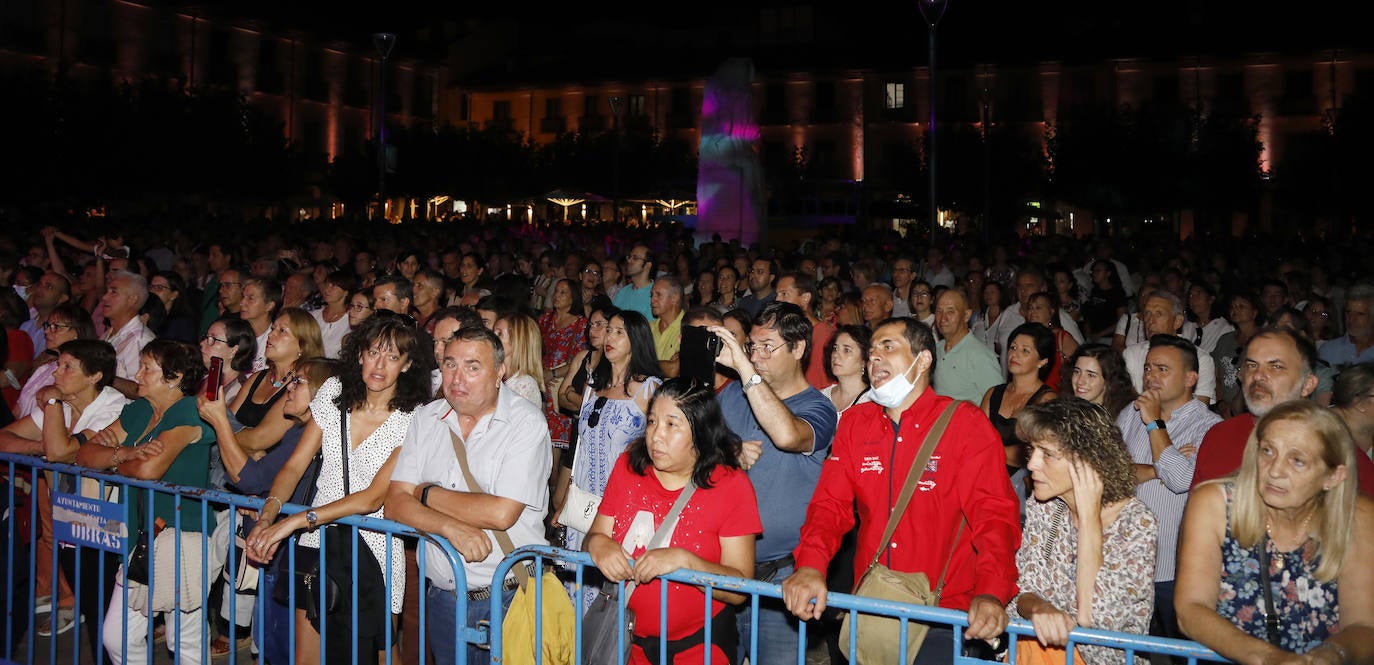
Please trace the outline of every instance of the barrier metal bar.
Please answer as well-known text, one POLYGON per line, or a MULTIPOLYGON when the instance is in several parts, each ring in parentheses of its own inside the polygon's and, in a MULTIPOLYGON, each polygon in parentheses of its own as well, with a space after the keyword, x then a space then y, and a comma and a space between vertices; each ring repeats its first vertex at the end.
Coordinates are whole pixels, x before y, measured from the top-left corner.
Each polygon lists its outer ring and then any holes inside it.
MULTIPOLYGON (((913 621, 952 627, 954 665, 969 665, 992 662, 961 654, 962 631, 968 627, 968 613, 951 609, 893 602, 840 593, 828 593, 826 606, 848 611, 852 625, 859 614, 891 617, 902 621, 902 662, 910 662, 916 654, 905 654, 907 623, 913 621)), ((1132 665, 1137 655, 1145 653, 1187 658, 1190 665, 1197 665, 1198 661, 1229 662, 1225 658, 1193 641, 1124 633, 1088 628, 1075 628, 1069 635, 1069 665, 1073 665, 1072 650, 1074 646, 1099 646, 1125 650, 1127 665, 1132 665)), ((680 570, 663 576, 665 580, 701 587, 705 595, 706 644, 710 644, 710 595, 713 590, 722 590, 751 597, 740 608, 748 608, 756 618, 761 598, 782 599, 781 585, 687 570, 680 570)), ((524 546, 501 561, 492 580, 503 580, 512 566, 527 559, 548 560, 576 566, 575 605, 577 639, 576 662, 582 663, 582 628, 580 602, 584 568, 594 567, 589 554, 548 546, 524 546)), ((502 658, 502 621, 505 615, 500 599, 494 595, 491 601, 491 618, 488 634, 494 664, 502 658)), ((1031 622, 1017 619, 1010 622, 1007 630, 1011 640, 1008 662, 1015 662, 1016 637, 1034 637, 1034 630, 1031 622)), ((667 585, 660 585, 660 634, 666 633, 667 585)), ((753 624, 747 652, 752 663, 758 660, 757 622, 753 624)), ((804 663, 807 649, 805 631, 801 631, 798 647, 798 663, 804 663)), ((851 654, 859 641, 858 630, 850 633, 851 654)), ((619 604, 622 620, 626 599, 622 593, 619 604)), ((666 655, 666 640, 660 643, 660 658, 666 655)), ((539 585, 536 598, 542 598, 543 588, 539 585)), ((535 635, 542 635, 542 626, 536 626, 535 635)), ((542 658, 542 650, 535 653, 542 658)))
MULTIPOLYGON (((33 665, 38 639, 51 640, 48 662, 54 665, 58 662, 57 637, 36 639, 34 603, 26 602, 27 608, 16 607, 16 600, 26 591, 31 602, 35 589, 39 524, 33 477, 44 471, 75 477, 78 485, 83 478, 98 481, 102 499, 108 495, 107 486, 123 488, 118 502, 133 514, 133 488, 145 490, 141 502, 146 524, 149 565, 148 603, 152 602, 157 584, 155 538, 152 521, 156 497, 171 496, 175 517, 168 527, 176 537, 173 555, 176 565, 171 582, 176 588, 172 595, 174 613, 167 627, 169 647, 178 643, 182 604, 181 592, 183 576, 182 561, 202 566, 209 562, 212 533, 207 532, 212 509, 222 508, 231 519, 239 508, 260 510, 264 500, 220 491, 136 479, 78 466, 54 463, 26 456, 0 453, 0 467, 5 473, 4 509, 0 514, 6 520, 0 532, 6 536, 3 556, 8 570, 13 571, 21 556, 27 559, 28 578, 20 588, 8 584, 2 605, 5 612, 3 650, 0 662, 20 662, 33 665), (180 535, 184 530, 182 513, 189 509, 186 502, 201 507, 199 560, 183 551, 180 535), (16 508, 21 497, 28 497, 28 543, 20 543, 16 508), (27 618, 27 630, 21 660, 17 660, 15 636, 21 628, 16 623, 27 618), (30 479, 20 484, 26 471, 30 479)), ((393 536, 418 538, 422 543, 433 543, 441 550, 453 569, 458 588, 466 589, 466 580, 461 557, 447 540, 422 533, 393 521, 362 516, 348 516, 334 522, 335 528, 347 528, 352 537, 351 559, 356 571, 360 548, 358 531, 368 531, 386 534, 386 553, 394 554, 393 536)), ((455 605, 455 635, 457 663, 466 663, 466 643, 485 644, 487 634, 477 628, 462 625, 468 609, 466 594, 459 593, 455 605)), ((219 607, 209 608, 209 586, 213 580, 212 571, 206 568, 202 571, 200 589, 201 611, 201 663, 209 663, 210 612, 219 612, 219 607)), ((82 568, 81 551, 93 549, 78 545, 71 548, 76 555, 72 584, 75 602, 74 621, 81 622, 81 602, 100 602, 101 598, 87 599, 80 594, 80 576, 90 573, 82 568)), ((298 534, 293 534, 280 545, 287 547, 287 577, 276 581, 288 585, 290 608, 298 608, 293 579, 297 563, 295 545, 298 534)), ((82 630, 91 631, 102 637, 104 618, 109 608, 102 608, 99 621, 72 631, 72 665, 81 662, 82 630)), ((424 620, 426 608, 423 596, 423 573, 427 560, 427 548, 420 546, 418 552, 421 588, 408 591, 421 594, 420 617, 420 650, 425 654, 424 620)), ((386 615, 390 617, 392 584, 396 583, 389 561, 381 561, 385 590, 386 615)), ((237 571, 236 546, 231 533, 225 564, 231 573, 226 593, 234 593, 233 579, 237 571)), ((145 638, 149 664, 155 659, 154 622, 149 620, 145 638)), ((129 588, 121 584, 123 591, 111 598, 111 604, 123 603, 115 608, 129 608, 129 588)), ((128 654, 128 616, 126 612, 119 646, 121 653, 128 654)), ((284 504, 279 514, 288 515, 310 510, 309 506, 284 504)), ((64 573, 55 564, 51 584, 54 607, 57 603, 57 576, 64 573)), ((264 621, 264 602, 274 602, 264 597, 259 586, 257 620, 264 621)), ((327 624, 321 623, 320 655, 323 663, 327 641, 327 624)), ((351 624, 356 626, 358 618, 357 588, 354 584, 351 624)), ((103 566, 95 573, 101 590, 114 583, 105 579, 105 572, 103 566)), ((384 639, 389 646, 395 634, 389 618, 384 630, 384 639)), ((287 631, 289 644, 295 644, 295 626, 292 620, 287 631)), ((101 553, 105 556, 117 556, 127 569, 129 554, 101 553)), ((103 639, 97 639, 94 657, 99 662, 103 646, 103 639)), ((351 647, 352 662, 358 663, 358 647, 355 641, 351 647)), ((325 570, 325 548, 320 547, 318 563, 325 570)), ((234 638, 236 626, 230 626, 229 633, 231 649, 237 644, 234 638)), ((325 584, 320 584, 320 606, 324 606, 325 584)), ((184 654, 177 652, 173 662, 179 665, 184 654)), ((386 650, 387 664, 392 660, 392 647, 386 650)), ((60 546, 54 542, 54 564, 60 546)), ((294 665, 295 656, 292 652, 290 662, 279 665, 294 665)), ((264 662, 261 649, 257 660, 260 665, 264 662)), ((231 616, 235 599, 229 598, 231 616)), ((137 533, 128 533, 128 539, 135 540, 137 533)))

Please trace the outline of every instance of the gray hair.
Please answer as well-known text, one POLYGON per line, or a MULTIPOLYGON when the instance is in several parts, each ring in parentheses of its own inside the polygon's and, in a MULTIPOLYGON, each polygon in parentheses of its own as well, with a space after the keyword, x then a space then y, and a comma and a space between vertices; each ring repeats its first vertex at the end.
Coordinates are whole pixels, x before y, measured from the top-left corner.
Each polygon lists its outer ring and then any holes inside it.
POLYGON ((1163 299, 1169 302, 1175 315, 1181 315, 1185 313, 1185 309, 1181 299, 1177 295, 1162 289, 1156 289, 1147 297, 1147 301, 1150 299, 1163 299))
POLYGON ((1354 285, 1347 291, 1345 299, 1346 303, 1358 301, 1362 301, 1368 305, 1374 306, 1374 285, 1362 282, 1354 285))
POLYGON ((141 274, 125 270, 112 270, 109 275, 109 281, 112 282, 116 279, 122 279, 127 281, 129 287, 135 296, 135 310, 140 311, 146 302, 149 294, 147 280, 141 274))

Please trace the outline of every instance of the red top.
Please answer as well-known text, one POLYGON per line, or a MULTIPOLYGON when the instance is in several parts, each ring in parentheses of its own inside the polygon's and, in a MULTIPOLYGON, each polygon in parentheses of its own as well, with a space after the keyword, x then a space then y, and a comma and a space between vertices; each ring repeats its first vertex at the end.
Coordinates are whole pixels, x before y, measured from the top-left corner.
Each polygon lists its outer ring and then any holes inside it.
MULTIPOLYGON (((1251 414, 1245 413, 1225 420, 1212 427, 1205 436, 1199 448, 1190 490, 1205 481, 1226 476, 1238 470, 1248 439, 1256 424, 1256 418, 1251 414)), ((1356 453, 1357 464, 1356 473, 1361 493, 1374 498, 1374 463, 1358 449, 1356 453)))
MULTIPOLYGON (((901 572, 925 572, 933 586, 949 561, 941 607, 966 611, 974 595, 990 594, 1004 604, 1017 593, 1015 556, 1020 544, 1019 505, 1007 476, 1002 441, 983 413, 971 403, 961 403, 928 463, 880 564, 901 572), (957 543, 951 543, 963 517, 968 518, 957 543)), ((795 554, 796 566, 825 571, 844 534, 853 526, 855 507, 860 517, 855 560, 855 581, 860 579, 879 546, 889 513, 896 502, 928 428, 932 426, 951 400, 928 388, 902 416, 898 431, 877 403, 861 403, 846 410, 840 419, 832 448, 811 501, 795 554)))
MULTIPOLYGON (((721 465, 711 474, 712 488, 698 488, 678 518, 668 546, 682 548, 708 561, 719 562, 721 557, 720 538, 761 534, 762 528, 753 487, 745 472, 721 465)), ((624 542, 627 532, 640 513, 650 513, 654 529, 659 526, 682 491, 663 488, 650 468, 641 477, 630 468, 627 453, 620 455, 610 475, 598 513, 615 517, 611 536, 618 542, 624 542)), ((668 639, 681 639, 701 629, 704 624, 704 597, 701 587, 668 583, 668 639)), ((661 582, 657 580, 636 587, 627 604, 635 613, 635 635, 646 636, 658 634, 660 623, 661 582)), ((678 663, 684 658, 701 660, 704 654, 699 646, 679 654, 678 663)), ((712 600, 712 615, 718 614, 726 606, 722 601, 712 600)), ((632 662, 647 662, 636 646, 632 662)), ((713 660, 725 662, 724 655, 717 647, 713 660)), ((636 558, 645 552, 641 544, 630 555, 636 558)))
POLYGON ((805 372, 805 376, 808 383, 817 390, 821 390, 835 382, 828 376, 825 358, 825 348, 832 343, 836 330, 835 326, 824 321, 819 321, 813 327, 813 331, 810 341, 810 351, 809 362, 805 372))

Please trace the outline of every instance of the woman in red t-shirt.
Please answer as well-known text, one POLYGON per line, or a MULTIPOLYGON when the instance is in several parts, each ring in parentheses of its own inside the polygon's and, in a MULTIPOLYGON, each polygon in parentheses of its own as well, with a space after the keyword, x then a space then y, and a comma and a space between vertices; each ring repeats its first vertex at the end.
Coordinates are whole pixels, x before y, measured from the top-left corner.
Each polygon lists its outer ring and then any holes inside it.
MULTIPOLYGON (((630 662, 637 665, 651 662, 645 652, 658 653, 660 641, 660 575, 684 568, 722 575, 748 578, 754 562, 755 538, 762 530, 753 486, 736 462, 741 440, 728 429, 711 388, 682 377, 662 383, 651 401, 645 437, 634 442, 617 461, 584 547, 602 574, 611 581, 632 579, 638 583, 626 605, 635 612, 634 648, 630 662), (645 552, 645 547, 689 481, 698 487, 672 528, 668 546, 645 552)), ((706 638, 701 587, 669 582, 667 628, 669 662, 678 665, 704 662, 706 638)), ((715 589, 711 605, 713 662, 733 663, 737 638, 733 612, 726 612, 726 603, 741 604, 748 597, 715 589)))

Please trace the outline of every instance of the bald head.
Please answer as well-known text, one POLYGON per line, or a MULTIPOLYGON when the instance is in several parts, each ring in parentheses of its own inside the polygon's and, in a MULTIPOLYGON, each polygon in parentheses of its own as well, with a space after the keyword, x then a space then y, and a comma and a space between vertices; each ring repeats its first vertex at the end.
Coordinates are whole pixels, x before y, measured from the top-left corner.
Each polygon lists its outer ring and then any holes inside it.
POLYGON ((861 315, 866 325, 872 327, 891 316, 894 304, 891 288, 883 284, 874 284, 867 286, 862 290, 860 304, 861 315))

